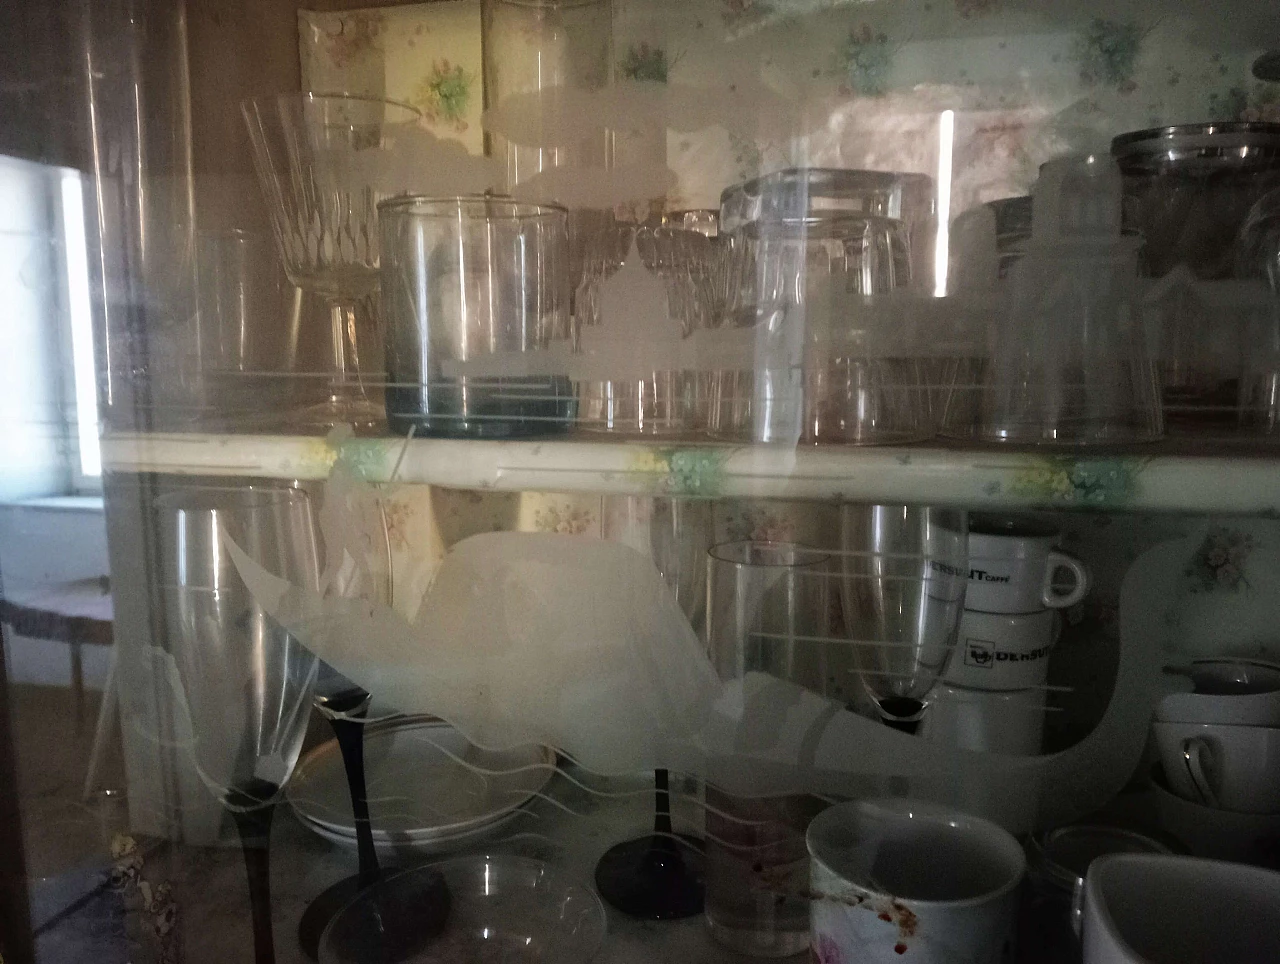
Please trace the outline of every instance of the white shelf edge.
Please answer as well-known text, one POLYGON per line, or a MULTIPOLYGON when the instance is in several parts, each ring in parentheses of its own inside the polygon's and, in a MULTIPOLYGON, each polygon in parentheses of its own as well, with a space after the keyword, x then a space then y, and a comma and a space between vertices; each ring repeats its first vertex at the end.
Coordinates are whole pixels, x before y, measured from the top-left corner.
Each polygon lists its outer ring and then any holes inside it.
POLYGON ((319 437, 216 434, 114 434, 102 439, 106 471, 323 480, 339 457, 356 467, 370 482, 387 482, 399 460, 396 481, 485 490, 808 499, 965 505, 972 507, 1058 508, 1280 515, 1280 450, 1275 458, 1227 454, 1199 455, 1169 454, 1161 448, 1118 455, 962 449, 935 445, 894 448, 773 448, 693 442, 497 441, 422 439, 348 439, 338 447, 319 437))

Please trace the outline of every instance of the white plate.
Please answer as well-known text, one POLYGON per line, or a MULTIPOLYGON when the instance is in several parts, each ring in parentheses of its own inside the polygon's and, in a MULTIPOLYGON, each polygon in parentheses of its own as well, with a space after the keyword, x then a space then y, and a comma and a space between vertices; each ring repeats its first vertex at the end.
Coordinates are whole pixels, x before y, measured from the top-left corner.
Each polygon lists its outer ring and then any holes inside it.
MULTIPOLYGON (((434 838, 448 838, 483 828, 507 816, 545 786, 556 768, 552 749, 532 744, 505 751, 488 751, 474 746, 450 725, 418 717, 370 725, 365 734, 366 785, 375 842, 386 844, 423 843, 434 838)), ((338 746, 331 740, 314 749, 299 763, 285 793, 291 805, 307 825, 325 834, 356 838, 348 786, 338 746)))
MULTIPOLYGON (((496 835, 520 815, 520 811, 511 811, 491 821, 456 834, 414 838, 408 835, 403 836, 382 834, 376 834, 374 843, 375 849, 380 859, 387 860, 409 851, 418 856, 428 856, 456 851, 496 835)), ((313 822, 297 814, 303 826, 330 842, 353 852, 357 849, 357 839, 354 835, 338 832, 327 826, 313 822)))

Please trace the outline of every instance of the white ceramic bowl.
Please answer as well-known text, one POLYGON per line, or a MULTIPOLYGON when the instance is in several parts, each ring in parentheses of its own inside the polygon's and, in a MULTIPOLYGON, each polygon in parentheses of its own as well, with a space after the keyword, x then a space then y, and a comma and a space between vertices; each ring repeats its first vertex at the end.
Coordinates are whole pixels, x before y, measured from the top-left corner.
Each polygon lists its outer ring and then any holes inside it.
POLYGON ((1169 789, 1161 768, 1157 766, 1153 777, 1157 820, 1160 827, 1182 843, 1195 855, 1211 858, 1280 867, 1280 815, 1245 814, 1213 809, 1180 797, 1169 789))

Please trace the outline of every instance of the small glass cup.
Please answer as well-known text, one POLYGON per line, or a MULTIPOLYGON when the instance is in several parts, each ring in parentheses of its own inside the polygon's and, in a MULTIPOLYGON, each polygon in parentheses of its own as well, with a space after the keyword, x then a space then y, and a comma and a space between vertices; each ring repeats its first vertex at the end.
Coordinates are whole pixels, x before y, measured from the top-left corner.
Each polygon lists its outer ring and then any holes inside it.
POLYGON ((627 380, 615 379, 577 383, 578 427, 582 430, 641 436, 668 436, 685 434, 698 422, 698 381, 695 372, 677 371, 651 372, 647 377, 627 380))
MULTIPOLYGON (((709 552, 707 634, 709 655, 723 679, 738 678, 748 672, 766 672, 823 693, 828 688, 829 648, 845 644, 828 639, 830 558, 822 551, 790 543, 736 542, 714 546, 709 552)), ((738 797, 707 786, 707 854, 706 913, 712 935, 719 942, 750 956, 781 957, 801 952, 808 944, 808 896, 809 859, 804 836, 809 822, 824 806, 816 798, 803 794, 763 798, 738 797)))
POLYGON ((421 435, 493 438, 562 432, 568 428, 574 409, 571 384, 562 376, 536 373, 531 355, 565 329, 568 309, 566 212, 563 208, 496 197, 432 198, 405 195, 379 205, 382 228, 382 301, 387 343, 387 412, 391 430, 402 434, 412 427, 421 435), (479 362, 490 365, 481 374, 458 373, 457 369, 479 362))

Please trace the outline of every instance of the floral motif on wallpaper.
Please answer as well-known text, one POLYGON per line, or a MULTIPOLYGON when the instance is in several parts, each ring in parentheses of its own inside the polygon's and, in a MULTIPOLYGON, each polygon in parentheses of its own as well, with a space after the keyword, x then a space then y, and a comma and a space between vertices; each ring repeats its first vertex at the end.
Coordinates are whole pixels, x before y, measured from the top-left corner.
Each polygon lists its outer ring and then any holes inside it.
POLYGON ((671 65, 666 50, 661 47, 650 45, 647 41, 636 44, 631 44, 621 60, 617 71, 623 79, 664 83, 668 81, 671 65))
POLYGON ((1193 593, 1220 590, 1238 592, 1242 587, 1249 588, 1249 582, 1244 573, 1246 561, 1255 548, 1255 542, 1251 533, 1222 526, 1214 526, 1207 533, 1185 570, 1185 574, 1191 582, 1188 590, 1193 593))
POLYGON ((334 67, 342 69, 371 52, 379 48, 379 40, 384 28, 384 19, 378 11, 363 11, 337 17, 335 22, 325 25, 322 29, 322 44, 325 54, 334 67))
POLYGON ((763 21, 772 15, 775 9, 774 5, 764 0, 720 0, 722 20, 727 27, 736 28, 746 26, 763 21))
POLYGON ((874 31, 870 25, 864 22, 851 30, 841 47, 840 56, 843 62, 843 73, 848 87, 853 93, 874 96, 883 95, 888 89, 888 80, 893 64, 895 50, 889 44, 888 36, 883 32, 874 31))
POLYGON ((437 0, 433 2, 354 12, 299 11, 300 53, 303 86, 313 89, 342 90, 411 103, 423 113, 423 124, 436 136, 462 142, 473 155, 483 153, 483 134, 479 121, 483 109, 480 0, 437 0))
POLYGON ((1136 88, 1133 77, 1144 35, 1139 25, 1131 21, 1124 22, 1093 18, 1078 37, 1074 50, 1082 82, 1090 86, 1102 84, 1115 87, 1122 92, 1130 92, 1136 88))
POLYGON ((535 509, 533 516, 534 531, 570 535, 579 535, 588 533, 599 528, 598 514, 590 509, 570 502, 559 505, 549 505, 543 508, 535 509))
POLYGON ((421 110, 424 117, 435 124, 447 124, 459 132, 466 131, 468 127, 466 116, 470 107, 477 95, 478 76, 461 66, 444 59, 434 62, 429 70, 416 87, 412 103, 421 110))
POLYGON ((1280 123, 1280 84, 1259 82, 1248 87, 1239 85, 1230 87, 1224 93, 1212 92, 1209 96, 1210 108, 1216 117, 1245 121, 1258 121, 1280 123))
POLYGON ((729 539, 736 541, 748 540, 767 542, 794 542, 797 538, 796 520, 790 516, 791 510, 787 507, 772 508, 760 506, 752 506, 741 510, 741 514, 730 513, 726 522, 729 539))
POLYGON ((1001 0, 955 0, 955 6, 957 11, 962 17, 967 18, 978 16, 983 16, 993 13, 1001 7, 1001 0))
POLYGON ((1078 459, 1067 455, 1035 459, 1030 465, 1015 472, 1009 488, 1011 494, 1039 504, 1059 506, 1122 506, 1132 501, 1137 492, 1140 475, 1146 464, 1146 459, 1126 458, 1078 459))

